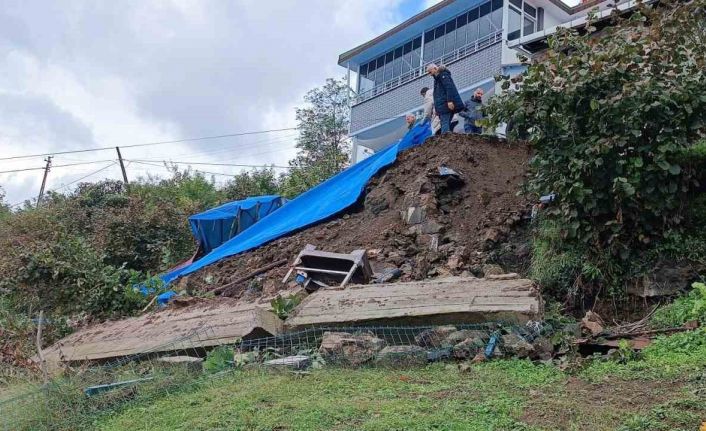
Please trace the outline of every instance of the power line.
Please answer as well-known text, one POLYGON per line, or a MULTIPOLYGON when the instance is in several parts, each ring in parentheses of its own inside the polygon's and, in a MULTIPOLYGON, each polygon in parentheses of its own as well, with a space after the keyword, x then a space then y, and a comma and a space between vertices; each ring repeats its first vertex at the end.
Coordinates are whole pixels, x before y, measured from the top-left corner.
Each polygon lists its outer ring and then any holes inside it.
MULTIPOLYGON (((158 145, 208 140, 251 135, 270 133, 293 130, 297 130, 296 126, 291 128, 274 129, 258 131, 245 132, 211 136, 200 137, 166 141, 161 141, 138 144, 122 145, 119 147, 124 148, 131 148, 158 145)), ((37 157, 43 157, 51 155, 56 155, 80 153, 108 150, 114 150, 115 146, 107 146, 76 150, 71 150, 37 154, 13 156, 0 158, 0 160, 10 160, 37 157)))
MULTIPOLYGON (((198 165, 219 166, 238 167, 261 168, 269 168, 290 169, 290 166, 274 165, 263 165, 243 164, 221 163, 194 162, 165 160, 164 159, 164 163, 179 164, 198 165)), ((154 162, 160 160, 129 159, 135 163, 148 162, 154 162)))
MULTIPOLYGON (((91 164, 110 162, 114 160, 110 159, 108 160, 102 160, 90 161, 74 163, 58 165, 51 165, 52 169, 57 168, 63 167, 67 167, 91 164)), ((12 173, 28 171, 39 170, 44 170, 46 167, 34 167, 32 168, 28 168, 16 169, 12 170, 0 171, 0 174, 12 173)))

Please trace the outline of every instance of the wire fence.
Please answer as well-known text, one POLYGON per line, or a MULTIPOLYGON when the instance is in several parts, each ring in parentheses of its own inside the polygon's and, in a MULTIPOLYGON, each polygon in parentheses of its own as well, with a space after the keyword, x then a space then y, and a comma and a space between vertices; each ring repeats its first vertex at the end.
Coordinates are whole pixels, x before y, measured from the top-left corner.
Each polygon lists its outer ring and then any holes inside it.
POLYGON ((245 368, 256 368, 264 371, 275 370, 297 373, 324 367, 358 368, 363 367, 404 367, 423 366, 430 362, 467 360, 517 356, 538 358, 553 328, 535 321, 523 326, 497 322, 472 325, 412 326, 315 327, 271 337, 238 340, 227 345, 213 346, 214 333, 210 328, 205 328, 148 351, 104 362, 74 361, 64 365, 58 377, 43 385, 35 385, 21 394, 3 400, 0 391, 0 426, 3 430, 92 429, 97 418, 129 405, 149 404, 172 393, 215 382, 217 378, 245 368))

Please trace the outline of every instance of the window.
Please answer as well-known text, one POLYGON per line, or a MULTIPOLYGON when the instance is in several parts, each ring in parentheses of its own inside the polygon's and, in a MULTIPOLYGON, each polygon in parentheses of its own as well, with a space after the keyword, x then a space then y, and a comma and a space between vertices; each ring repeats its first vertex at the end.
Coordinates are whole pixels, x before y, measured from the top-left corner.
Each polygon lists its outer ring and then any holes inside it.
POLYGON ((490 17, 491 7, 491 3, 486 3, 480 6, 480 11, 479 28, 478 39, 483 38, 487 36, 491 33, 491 24, 490 17))
POLYGON ((502 29, 502 25, 503 11, 502 7, 504 2, 501 0, 493 0, 492 3, 491 21, 492 27, 494 32, 502 29))
POLYGON ((517 39, 521 36, 522 14, 521 9, 518 9, 515 4, 516 0, 510 0, 511 4, 508 9, 508 40, 513 40, 517 39))
POLYGON ((446 24, 444 40, 444 52, 443 50, 444 55, 448 54, 452 52, 456 49, 456 19, 453 19, 446 24))
POLYGON ((479 11, 478 7, 469 11, 468 16, 468 21, 466 33, 466 37, 467 43, 471 43, 478 39, 478 29, 479 11))

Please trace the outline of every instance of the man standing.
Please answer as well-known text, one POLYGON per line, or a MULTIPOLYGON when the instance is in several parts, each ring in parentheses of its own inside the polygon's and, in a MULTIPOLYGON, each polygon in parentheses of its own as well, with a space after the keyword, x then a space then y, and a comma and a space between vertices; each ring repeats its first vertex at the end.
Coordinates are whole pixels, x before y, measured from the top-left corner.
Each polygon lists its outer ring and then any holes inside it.
POLYGON ((481 111, 483 101, 482 100, 484 93, 483 88, 477 88, 470 99, 465 104, 466 112, 458 114, 465 119, 464 132, 468 134, 481 134, 483 129, 476 124, 476 120, 482 119, 483 115, 481 111))
POLYGON ((426 122, 428 121, 431 122, 431 129, 433 134, 435 134, 439 131, 440 127, 440 123, 439 118, 436 114, 434 110, 434 101, 433 92, 427 87, 423 87, 420 93, 423 98, 423 115, 422 120, 426 122))
POLYGON ((454 114, 465 109, 463 102, 453 81, 450 71, 444 67, 432 63, 427 66, 427 72, 434 78, 434 88, 433 93, 434 105, 437 115, 439 115, 441 123, 441 133, 446 133, 451 131, 451 120, 454 114))

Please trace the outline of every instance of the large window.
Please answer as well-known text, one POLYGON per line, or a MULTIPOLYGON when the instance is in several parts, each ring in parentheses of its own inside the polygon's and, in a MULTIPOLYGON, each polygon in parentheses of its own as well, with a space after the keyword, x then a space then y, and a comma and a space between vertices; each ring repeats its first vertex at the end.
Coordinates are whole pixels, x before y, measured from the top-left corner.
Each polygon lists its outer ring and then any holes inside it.
POLYGON ((360 66, 359 73, 359 92, 364 93, 385 82, 388 82, 421 66, 421 36, 420 36, 386 53, 367 63, 360 66))
POLYGON ((440 59, 473 42, 481 38, 486 37, 502 28, 502 13, 503 0, 492 0, 484 3, 425 33, 424 42, 424 63, 440 59))
POLYGON ((540 8, 536 8, 522 0, 510 0, 508 15, 508 40, 514 40, 533 33, 542 29, 542 14, 543 10, 540 8))

